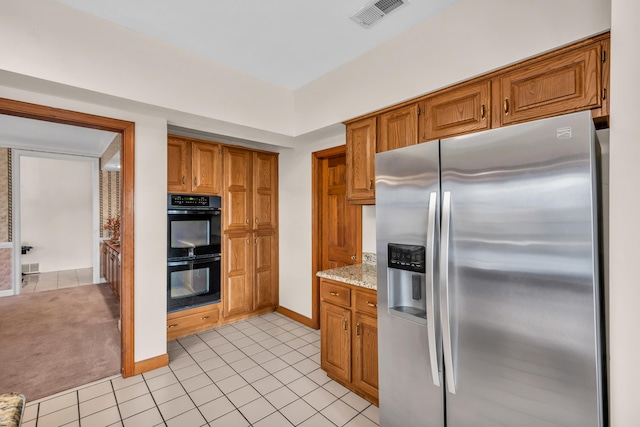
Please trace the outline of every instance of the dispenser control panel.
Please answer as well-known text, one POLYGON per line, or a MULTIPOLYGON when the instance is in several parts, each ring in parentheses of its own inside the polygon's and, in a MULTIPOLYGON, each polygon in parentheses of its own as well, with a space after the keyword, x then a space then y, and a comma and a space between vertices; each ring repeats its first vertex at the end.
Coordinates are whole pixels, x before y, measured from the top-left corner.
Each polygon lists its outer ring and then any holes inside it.
POLYGON ((389 243, 388 246, 388 266, 392 268, 416 272, 425 273, 425 255, 426 251, 424 246, 389 243))

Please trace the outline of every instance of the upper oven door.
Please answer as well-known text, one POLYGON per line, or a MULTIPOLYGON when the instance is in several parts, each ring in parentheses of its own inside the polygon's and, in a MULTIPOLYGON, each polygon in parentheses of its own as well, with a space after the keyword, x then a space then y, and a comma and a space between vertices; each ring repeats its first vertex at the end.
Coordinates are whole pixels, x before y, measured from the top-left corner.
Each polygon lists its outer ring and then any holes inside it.
POLYGON ((167 250, 169 259, 191 259, 195 257, 218 254, 221 252, 221 223, 220 210, 199 211, 183 210, 169 210, 168 217, 167 250))

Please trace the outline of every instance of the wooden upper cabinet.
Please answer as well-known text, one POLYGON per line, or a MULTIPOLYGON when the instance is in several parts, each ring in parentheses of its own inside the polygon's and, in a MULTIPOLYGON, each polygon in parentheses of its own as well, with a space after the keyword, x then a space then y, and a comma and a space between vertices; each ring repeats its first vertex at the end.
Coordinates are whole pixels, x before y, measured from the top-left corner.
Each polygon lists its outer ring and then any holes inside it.
POLYGON ((192 162, 191 163, 193 179, 192 192, 202 194, 212 194, 217 195, 221 194, 222 186, 222 158, 220 145, 206 143, 192 142, 191 153, 192 162))
POLYGON ((601 43, 597 42, 575 50, 566 52, 540 61, 528 63, 496 77, 497 98, 500 102, 499 123, 494 123, 494 127, 588 109, 601 107, 601 43))
POLYGON ((168 136, 168 167, 167 174, 168 180, 167 185, 169 193, 188 193, 210 195, 220 195, 222 188, 222 165, 221 148, 219 144, 179 137, 168 136))
POLYGON ((379 115, 379 130, 377 142, 377 152, 382 152, 416 144, 418 143, 418 117, 420 112, 419 103, 414 103, 379 115))
POLYGON ((189 192, 191 188, 191 183, 190 179, 191 175, 191 145, 187 140, 179 138, 174 138, 170 136, 168 139, 168 167, 167 171, 168 183, 167 182, 168 192, 179 193, 189 192))
POLYGON ((432 140, 491 128, 491 84, 490 79, 470 85, 445 91, 427 98, 425 102, 426 108, 422 118, 426 128, 426 140, 432 140))
POLYGON ((278 183, 277 154, 258 152, 254 152, 252 161, 254 182, 253 183, 253 204, 254 218, 252 218, 254 229, 259 230, 272 230, 276 228, 277 222, 278 204, 277 195, 278 183))
POLYGON ((375 204, 375 171, 374 167, 375 163, 377 123, 376 117, 372 117, 347 124, 346 129, 346 151, 347 191, 346 195, 349 202, 361 204, 375 204))
POLYGON ((252 174, 252 152, 247 150, 226 147, 224 150, 224 199, 223 203, 224 217, 223 231, 251 231, 253 222, 252 199, 252 187, 253 183, 252 174))

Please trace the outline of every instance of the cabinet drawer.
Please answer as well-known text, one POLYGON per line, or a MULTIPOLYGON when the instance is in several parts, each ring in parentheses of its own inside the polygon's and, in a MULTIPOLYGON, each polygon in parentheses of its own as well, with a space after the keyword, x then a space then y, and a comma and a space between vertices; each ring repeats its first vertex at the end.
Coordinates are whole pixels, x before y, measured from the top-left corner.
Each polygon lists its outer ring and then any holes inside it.
POLYGON ((337 284, 337 283, 322 280, 321 285, 321 300, 345 307, 351 307, 351 291, 349 287, 337 284))
POLYGON ((167 320, 167 339, 170 340, 202 331, 212 328, 218 323, 219 317, 219 310, 217 307, 212 309, 208 308, 204 310, 194 312, 189 311, 183 316, 179 316, 179 313, 172 313, 167 320))
POLYGON ((377 318, 377 293, 372 291, 367 291, 355 290, 355 308, 357 312, 365 313, 373 316, 377 318))

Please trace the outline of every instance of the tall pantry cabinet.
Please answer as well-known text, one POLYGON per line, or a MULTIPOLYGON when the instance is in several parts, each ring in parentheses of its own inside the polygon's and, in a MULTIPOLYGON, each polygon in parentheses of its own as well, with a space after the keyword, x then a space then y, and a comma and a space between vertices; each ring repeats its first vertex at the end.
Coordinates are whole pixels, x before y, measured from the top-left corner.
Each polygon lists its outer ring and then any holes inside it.
POLYGON ((277 186, 278 188, 277 154, 232 147, 225 147, 223 157, 224 170, 223 199, 223 260, 225 273, 222 288, 224 317, 238 316, 265 309, 277 307, 278 301, 278 242, 277 237, 278 209, 277 186))

